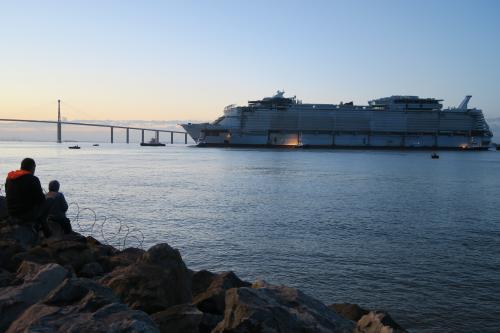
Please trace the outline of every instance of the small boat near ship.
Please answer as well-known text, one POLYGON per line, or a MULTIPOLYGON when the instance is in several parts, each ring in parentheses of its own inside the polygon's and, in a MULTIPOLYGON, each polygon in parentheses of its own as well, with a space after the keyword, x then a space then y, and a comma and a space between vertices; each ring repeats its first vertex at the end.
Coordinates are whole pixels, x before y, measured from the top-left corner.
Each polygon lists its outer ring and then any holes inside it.
POLYGON ((150 138, 152 139, 148 142, 141 142, 140 145, 143 146, 151 146, 156 147, 161 146, 165 146, 165 144, 160 142, 159 141, 159 140, 155 138, 150 138))
POLYGON ((77 145, 73 145, 75 146, 70 146, 67 148, 72 149, 81 149, 81 147, 77 145))
POLYGON ((432 159, 439 159, 439 155, 437 153, 433 153, 431 156, 432 159))

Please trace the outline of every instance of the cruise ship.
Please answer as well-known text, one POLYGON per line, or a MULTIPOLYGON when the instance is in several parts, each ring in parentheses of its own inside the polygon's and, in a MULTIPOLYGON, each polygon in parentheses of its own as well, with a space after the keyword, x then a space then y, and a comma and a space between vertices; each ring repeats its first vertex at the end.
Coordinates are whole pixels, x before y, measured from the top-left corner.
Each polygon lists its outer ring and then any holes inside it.
POLYGON ((247 106, 230 105, 225 107, 223 115, 211 123, 187 124, 181 125, 199 146, 239 146, 365 148, 451 149, 482 150, 490 148, 492 135, 481 110, 467 107, 471 96, 466 96, 458 107, 443 109, 442 100, 433 98, 421 98, 417 96, 393 96, 370 100, 367 105, 355 105, 351 102, 336 104, 319 104, 303 103, 295 97, 284 97, 284 91, 278 91, 274 96, 248 102, 247 106))

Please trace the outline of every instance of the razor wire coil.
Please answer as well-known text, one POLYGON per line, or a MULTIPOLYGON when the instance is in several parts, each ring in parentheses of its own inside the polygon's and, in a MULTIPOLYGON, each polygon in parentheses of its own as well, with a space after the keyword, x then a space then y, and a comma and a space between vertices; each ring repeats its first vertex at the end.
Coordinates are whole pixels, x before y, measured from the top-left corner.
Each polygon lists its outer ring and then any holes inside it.
MULTIPOLYGON (((80 206, 77 202, 70 202, 68 208, 67 217, 70 219, 73 230, 85 236, 91 236, 95 238, 103 244, 112 246, 120 250, 130 247, 134 247, 143 249, 144 241, 145 237, 142 231, 134 225, 130 223, 126 223, 120 218, 112 215, 108 216, 104 215, 98 215, 94 209, 80 206)), ((0 183, 0 196, 4 196, 4 185, 0 183)))
POLYGON ((132 224, 123 222, 121 218, 114 216, 99 215, 92 208, 86 207, 81 207, 77 202, 70 202, 67 215, 71 222, 74 230, 83 235, 91 236, 97 239, 102 243, 106 245, 110 245, 120 250, 130 247, 135 247, 143 249, 144 240, 144 236, 143 232, 132 224))

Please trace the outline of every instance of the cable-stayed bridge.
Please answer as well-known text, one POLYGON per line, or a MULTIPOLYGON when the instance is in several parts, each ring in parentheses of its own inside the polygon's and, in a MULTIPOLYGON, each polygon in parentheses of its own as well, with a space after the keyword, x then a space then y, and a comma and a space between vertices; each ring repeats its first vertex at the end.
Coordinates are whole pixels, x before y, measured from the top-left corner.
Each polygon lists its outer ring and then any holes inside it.
POLYGON ((159 142, 159 137, 160 133, 170 133, 170 143, 173 144, 174 140, 174 134, 184 136, 184 143, 187 144, 187 133, 183 131, 177 131, 161 129, 139 127, 118 125, 80 122, 65 121, 61 120, 60 100, 58 100, 58 119, 53 121, 49 120, 18 119, 12 119, 6 118, 0 119, 1 122, 17 122, 34 123, 57 124, 57 142, 62 143, 62 125, 72 125, 96 127, 104 127, 110 129, 110 143, 114 143, 114 135, 115 129, 124 129, 126 132, 126 143, 130 143, 130 131, 132 130, 141 131, 141 142, 144 144, 145 132, 154 132, 156 141, 159 142))

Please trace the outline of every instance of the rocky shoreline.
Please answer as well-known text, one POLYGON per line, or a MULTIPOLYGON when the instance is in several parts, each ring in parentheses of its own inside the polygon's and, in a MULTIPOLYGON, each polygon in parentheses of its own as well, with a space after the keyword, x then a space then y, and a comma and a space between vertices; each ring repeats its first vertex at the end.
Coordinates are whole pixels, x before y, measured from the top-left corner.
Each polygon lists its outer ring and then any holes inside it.
POLYGON ((232 272, 193 271, 187 268, 178 250, 174 249, 167 244, 157 244, 146 251, 135 248, 128 248, 121 251, 109 245, 101 244, 98 240, 75 233, 68 235, 58 235, 48 239, 33 240, 32 232, 27 227, 10 224, 6 218, 0 221, 0 332, 162 332, 203 333, 312 332, 397 333, 406 332, 385 311, 368 311, 354 304, 332 304, 328 306, 296 289, 284 286, 271 285, 262 280, 251 283, 241 280, 232 272))

